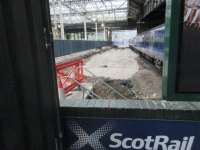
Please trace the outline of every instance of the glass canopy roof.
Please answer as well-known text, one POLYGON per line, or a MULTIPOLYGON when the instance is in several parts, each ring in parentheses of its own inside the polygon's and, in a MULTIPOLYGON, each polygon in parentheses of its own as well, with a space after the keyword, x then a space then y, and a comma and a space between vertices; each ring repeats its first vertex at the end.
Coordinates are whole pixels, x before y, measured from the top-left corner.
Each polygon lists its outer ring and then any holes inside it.
POLYGON ((64 23, 65 25, 70 24, 79 24, 85 22, 83 21, 90 22, 101 22, 99 23, 118 21, 124 21, 128 19, 128 0, 49 0, 50 2, 50 11, 53 24, 64 23))

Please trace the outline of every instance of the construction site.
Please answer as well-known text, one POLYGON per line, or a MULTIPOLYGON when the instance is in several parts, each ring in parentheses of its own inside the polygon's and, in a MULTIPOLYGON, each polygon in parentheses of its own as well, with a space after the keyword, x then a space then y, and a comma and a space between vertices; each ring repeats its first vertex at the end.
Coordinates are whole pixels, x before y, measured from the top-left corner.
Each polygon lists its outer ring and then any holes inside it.
MULTIPOLYGON (((79 58, 83 59, 83 66, 82 66, 84 79, 80 81, 74 81, 78 86, 71 91, 65 95, 65 100, 68 99, 126 99, 145 100, 152 99, 157 100, 161 98, 161 91, 162 87, 161 72, 153 65, 138 54, 129 48, 122 48, 104 47, 103 49, 90 51, 78 53, 56 58, 56 62, 62 62, 63 60, 71 62, 72 56, 74 56, 75 60, 79 58)), ((65 76, 62 82, 63 84, 66 80, 65 76)), ((73 72, 70 76, 74 76, 73 72)), ((69 80, 71 83, 71 77, 69 80)))
MULTIPOLYGON (((52 27, 54 38, 54 48, 57 73, 58 89, 61 101, 66 101, 70 99, 122 99, 126 100, 130 99, 135 100, 157 100, 161 99, 162 92, 162 59, 157 58, 157 53, 155 56, 141 51, 145 45, 138 47, 135 39, 144 32, 150 32, 153 28, 163 24, 164 22, 164 1, 158 1, 155 3, 148 1, 133 0, 135 1, 125 0, 50 0, 52 27), (149 18, 148 13, 156 14, 159 10, 161 18, 156 17, 154 22, 146 22, 149 18), (151 12, 147 8, 143 13, 143 19, 141 19, 141 12, 146 7, 153 7, 151 12)), ((164 40, 159 43, 164 45, 164 40)), ((154 45, 154 43, 149 43, 149 45, 154 45)), ((143 41, 144 44, 149 41, 143 41)))
POLYGON ((133 150, 200 150, 200 56, 200 0, 0 0, 0 63, 1 67, 0 88, 1 111, 0 128, 0 150, 133 150))

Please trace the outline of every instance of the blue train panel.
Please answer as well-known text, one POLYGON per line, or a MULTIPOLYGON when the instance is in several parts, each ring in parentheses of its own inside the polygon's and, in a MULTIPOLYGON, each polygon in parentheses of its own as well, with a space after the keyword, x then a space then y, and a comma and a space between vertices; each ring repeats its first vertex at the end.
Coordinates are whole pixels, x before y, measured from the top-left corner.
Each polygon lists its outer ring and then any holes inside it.
POLYGON ((162 25, 142 33, 138 35, 133 39, 130 42, 130 46, 137 49, 139 51, 157 60, 163 61, 165 45, 165 27, 166 26, 162 25))

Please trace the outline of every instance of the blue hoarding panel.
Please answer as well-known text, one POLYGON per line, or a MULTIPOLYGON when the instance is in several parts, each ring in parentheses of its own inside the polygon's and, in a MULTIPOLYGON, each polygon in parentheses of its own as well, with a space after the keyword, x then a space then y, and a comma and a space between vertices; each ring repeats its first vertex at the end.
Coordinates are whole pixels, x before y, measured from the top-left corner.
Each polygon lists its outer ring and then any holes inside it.
POLYGON ((79 52, 91 49, 98 48, 108 45, 110 45, 113 43, 109 41, 93 41, 77 40, 54 40, 54 51, 55 57, 58 57, 73 53, 78 52, 79 52))
POLYGON ((79 150, 121 150, 125 149, 136 150, 200 150, 200 122, 173 121, 151 120, 139 120, 117 119, 109 119, 73 118, 64 118, 64 145, 65 149, 79 150))

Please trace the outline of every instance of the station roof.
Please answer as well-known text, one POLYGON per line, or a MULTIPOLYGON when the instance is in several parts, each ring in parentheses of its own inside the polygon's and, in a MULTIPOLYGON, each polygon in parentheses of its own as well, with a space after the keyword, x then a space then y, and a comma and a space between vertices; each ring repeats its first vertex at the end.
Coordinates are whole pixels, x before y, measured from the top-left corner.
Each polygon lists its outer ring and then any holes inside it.
POLYGON ((120 22, 119 26, 123 25, 122 24, 121 22, 136 22, 141 12, 144 2, 144 0, 49 0, 50 2, 50 9, 52 21, 53 24, 59 24, 63 22, 65 26, 65 27, 69 27, 73 28, 73 26, 76 26, 82 24, 85 20, 88 24, 89 23, 97 22, 101 24, 106 23, 117 26, 117 22, 120 22))

